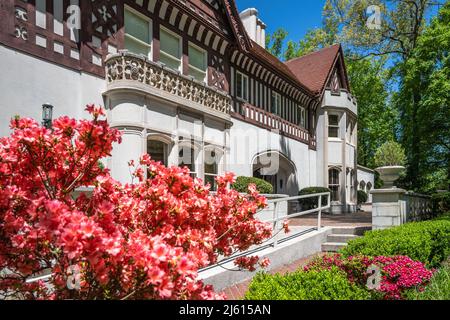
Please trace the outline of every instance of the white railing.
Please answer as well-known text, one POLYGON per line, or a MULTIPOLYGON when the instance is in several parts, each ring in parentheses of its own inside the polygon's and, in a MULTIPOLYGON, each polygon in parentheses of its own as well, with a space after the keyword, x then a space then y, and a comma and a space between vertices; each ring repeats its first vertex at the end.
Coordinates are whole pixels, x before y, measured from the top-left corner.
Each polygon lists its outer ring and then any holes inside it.
POLYGON ((208 270, 218 266, 221 266, 240 257, 253 255, 258 252, 271 247, 274 248, 283 242, 294 239, 310 232, 319 231, 322 227, 322 213, 331 208, 331 194, 328 192, 324 193, 281 198, 268 201, 268 208, 264 209, 257 213, 257 218, 266 223, 272 224, 272 229, 273 233, 271 238, 260 245, 252 247, 248 251, 238 252, 228 257, 225 257, 216 264, 215 264, 198 271, 200 272, 208 270), (283 223, 284 221, 315 213, 317 213, 317 222, 316 227, 287 234, 283 233, 283 223), (294 202, 299 203, 301 200, 317 198, 317 207, 312 209, 302 210, 288 215, 288 204, 294 202), (322 201, 326 196, 326 203, 324 206, 322 201))

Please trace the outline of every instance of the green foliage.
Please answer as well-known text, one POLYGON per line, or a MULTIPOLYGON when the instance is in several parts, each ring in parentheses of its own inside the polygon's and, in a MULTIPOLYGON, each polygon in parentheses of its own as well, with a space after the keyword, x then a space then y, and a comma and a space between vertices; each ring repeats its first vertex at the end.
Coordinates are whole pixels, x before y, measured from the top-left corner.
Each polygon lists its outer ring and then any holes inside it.
POLYGON ((450 210, 450 192, 444 192, 440 193, 437 193, 432 195, 432 199, 435 207, 438 212, 441 213, 449 212, 450 210))
POLYGON ((343 255, 348 256, 356 255, 379 256, 387 256, 404 255, 409 257, 414 260, 420 261, 424 263, 429 267, 437 267, 442 262, 450 256, 450 220, 436 220, 417 223, 411 223, 389 229, 368 232, 361 238, 350 241, 347 247, 342 250, 343 255))
POLYGON ((298 271, 290 274, 282 275, 278 274, 274 275, 270 275, 265 273, 259 273, 254 278, 245 297, 246 300, 365 300, 370 299, 370 293, 366 290, 355 285, 349 282, 345 273, 334 266, 329 270, 298 271))
POLYGON ((282 56, 283 46, 284 41, 288 35, 288 33, 285 29, 281 28, 279 28, 271 35, 267 34, 266 37, 266 47, 269 52, 273 55, 281 59, 282 56))
POLYGON ((375 162, 375 166, 379 167, 388 166, 401 166, 405 164, 406 158, 404 150, 401 145, 393 141, 388 141, 378 148, 376 152, 374 160, 375 162))
MULTIPOLYGON (((324 193, 328 193, 332 191, 328 188, 322 187, 309 187, 303 189, 299 191, 299 196, 315 194, 324 193)), ((318 207, 318 197, 311 197, 313 198, 303 199, 299 200, 299 201, 302 206, 302 210, 308 210, 313 209, 318 207)), ((328 202, 328 200, 326 196, 322 196, 322 206, 326 206, 328 202)))
POLYGON ((362 190, 358 190, 357 195, 357 200, 358 204, 363 204, 367 202, 368 198, 368 197, 367 193, 362 190))
POLYGON ((384 67, 384 60, 379 61, 367 58, 366 59, 356 60, 347 59, 346 63, 352 94, 357 98, 358 104, 358 163, 369 168, 375 168, 374 158, 375 152, 383 143, 394 139, 394 134, 398 115, 396 111, 388 102, 388 92, 385 84, 387 76, 384 67), (371 91, 366 89, 371 87, 371 91))
POLYGON ((445 266, 437 271, 424 291, 417 290, 413 290, 407 293, 406 296, 408 300, 450 300, 450 266, 445 266))
POLYGON ((252 177, 241 177, 243 176, 236 178, 236 182, 230 187, 235 190, 242 193, 247 193, 248 189, 249 184, 255 184, 259 193, 264 194, 273 194, 274 190, 272 185, 264 180, 252 177))

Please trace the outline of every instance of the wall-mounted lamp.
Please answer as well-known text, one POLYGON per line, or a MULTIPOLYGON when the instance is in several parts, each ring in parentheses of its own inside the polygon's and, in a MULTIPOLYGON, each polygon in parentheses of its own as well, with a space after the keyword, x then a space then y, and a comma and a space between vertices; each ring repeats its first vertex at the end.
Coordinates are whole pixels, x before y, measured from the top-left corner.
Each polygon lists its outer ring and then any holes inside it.
POLYGON ((49 104, 43 104, 42 107, 42 125, 46 127, 47 129, 51 129, 52 125, 53 111, 53 106, 49 104))

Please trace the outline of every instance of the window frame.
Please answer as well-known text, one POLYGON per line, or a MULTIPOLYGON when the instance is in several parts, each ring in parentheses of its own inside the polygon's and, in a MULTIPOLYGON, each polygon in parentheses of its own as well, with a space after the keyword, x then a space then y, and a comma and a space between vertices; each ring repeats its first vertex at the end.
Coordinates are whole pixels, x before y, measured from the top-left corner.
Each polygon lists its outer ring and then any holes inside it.
POLYGON ((245 74, 241 72, 238 70, 236 70, 236 93, 236 97, 247 102, 248 102, 249 92, 249 77, 245 74), (246 83, 245 90, 242 90, 245 88, 243 87, 244 81, 242 81, 241 86, 241 92, 244 93, 245 91, 245 97, 241 96, 239 96, 238 91, 238 76, 242 76, 241 77, 242 80, 246 79, 246 83))
POLYGON ((221 173, 221 164, 223 155, 223 151, 217 148, 218 147, 206 146, 203 151, 204 155, 203 168, 204 179, 203 179, 205 183, 209 183, 210 182, 205 179, 208 177, 213 178, 212 180, 213 184, 211 185, 211 189, 212 191, 216 191, 217 187, 215 180, 221 173), (214 152, 215 154, 214 158, 218 161, 213 164, 212 165, 214 165, 216 169, 216 173, 207 173, 206 171, 206 167, 207 165, 211 165, 206 162, 206 153, 209 152, 214 152))
POLYGON ((341 194, 340 196, 341 191, 341 187, 340 180, 342 171, 338 168, 334 167, 332 167, 328 169, 328 175, 329 179, 328 183, 328 187, 331 191, 331 202, 336 202, 334 203, 341 202, 341 194), (332 171, 336 171, 338 173, 337 178, 337 183, 332 183, 330 175, 332 171), (336 188, 337 186, 337 199, 334 199, 333 197, 334 193, 333 192, 333 188, 336 188))
POLYGON ((282 117, 281 113, 282 109, 282 98, 281 94, 277 92, 272 90, 271 92, 270 109, 271 113, 279 116, 282 117), (276 106, 275 113, 273 107, 274 109, 273 102, 276 101, 276 106))
POLYGON ((197 72, 204 73, 205 75, 204 79, 201 81, 197 79, 194 77, 195 80, 202 82, 207 83, 208 79, 208 55, 208 51, 202 48, 190 41, 188 41, 188 50, 189 64, 188 62, 189 75, 192 76, 190 73, 190 69, 192 68, 197 72), (204 61, 205 67, 206 67, 204 71, 194 66, 190 63, 190 53, 189 51, 191 46, 197 50, 202 52, 204 55, 204 61))
POLYGON ((340 119, 340 115, 332 113, 330 114, 328 114, 328 138, 336 139, 340 139, 340 119), (331 117, 333 116, 337 117, 337 125, 331 125, 330 122, 330 117, 331 117), (330 129, 332 129, 333 128, 337 128, 337 136, 334 136, 330 135, 330 129))
POLYGON ((124 9, 124 41, 123 46, 126 50, 125 45, 125 40, 128 39, 132 41, 136 42, 140 45, 141 45, 145 46, 149 48, 149 51, 147 57, 148 59, 153 60, 153 20, 149 17, 143 14, 130 6, 125 4, 124 9), (125 17, 126 11, 127 11, 141 18, 147 22, 149 27, 149 33, 150 43, 147 43, 131 35, 126 32, 125 17))
POLYGON ((183 38, 174 32, 167 28, 161 25, 160 27, 160 38, 159 38, 161 44, 161 34, 161 32, 165 32, 173 36, 178 39, 178 45, 179 43, 178 49, 180 58, 175 57, 165 52, 161 49, 161 45, 160 43, 160 57, 159 61, 163 63, 161 60, 161 55, 165 56, 167 58, 179 61, 179 65, 178 69, 173 69, 169 66, 166 64, 164 65, 168 68, 175 71, 182 72, 183 68, 183 38))

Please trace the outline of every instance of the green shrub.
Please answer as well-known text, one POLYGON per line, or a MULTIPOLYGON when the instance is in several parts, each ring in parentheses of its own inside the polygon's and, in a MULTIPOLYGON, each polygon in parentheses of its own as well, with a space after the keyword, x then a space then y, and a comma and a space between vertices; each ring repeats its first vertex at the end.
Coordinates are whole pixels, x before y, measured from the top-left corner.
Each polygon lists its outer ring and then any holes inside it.
POLYGON ((412 290, 406 294, 407 299, 412 300, 450 300, 450 266, 446 266, 437 271, 437 272, 433 277, 430 282, 426 287, 424 291, 420 292, 419 290, 412 290))
POLYGON ((444 220, 436 220, 416 223, 411 223, 389 229, 367 232, 364 237, 353 240, 349 242, 348 246, 341 251, 344 256, 364 255, 371 256, 388 256, 403 255, 415 260, 425 263, 427 267, 436 267, 450 255, 450 221, 444 220))
MULTIPOLYGON (((332 191, 328 188, 322 187, 308 187, 310 188, 305 188, 299 191, 299 196, 314 194, 325 193, 330 192, 332 191)), ((313 209, 318 207, 318 200, 317 196, 312 198, 304 199, 299 200, 299 201, 302 206, 302 210, 308 210, 313 209)), ((323 197, 322 198, 322 206, 326 206, 327 204, 327 197, 325 196, 323 197)))
POLYGON ((367 202, 368 198, 368 197, 367 193, 362 190, 358 190, 357 195, 357 200, 358 204, 363 204, 367 202))
POLYGON ((450 210, 450 192, 444 192, 440 193, 437 193, 432 195, 432 199, 435 207, 438 212, 441 213, 449 212, 450 210))
POLYGON ((246 300, 366 300, 371 298, 370 294, 367 290, 349 282, 345 273, 341 271, 338 268, 334 267, 329 270, 311 271, 298 271, 290 274, 282 275, 271 275, 264 273, 257 274, 254 278, 245 297, 246 300))
POLYGON ((406 158, 404 150, 401 145, 393 141, 388 141, 378 148, 375 155, 374 160, 376 167, 391 166, 403 166, 406 162, 406 158))
POLYGON ((241 177, 243 176, 236 178, 236 182, 230 187, 235 190, 242 193, 247 193, 249 184, 255 184, 257 188, 258 191, 262 194, 273 194, 274 190, 272 185, 264 180, 252 177, 241 177))

